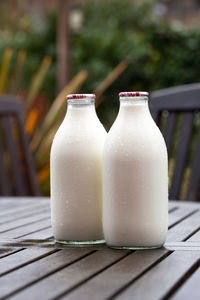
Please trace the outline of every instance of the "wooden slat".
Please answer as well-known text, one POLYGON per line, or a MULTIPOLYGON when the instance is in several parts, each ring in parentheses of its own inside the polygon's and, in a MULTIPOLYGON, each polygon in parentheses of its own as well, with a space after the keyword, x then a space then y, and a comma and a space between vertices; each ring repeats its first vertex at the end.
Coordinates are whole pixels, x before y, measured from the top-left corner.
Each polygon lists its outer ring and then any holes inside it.
POLYGON ((32 206, 37 205, 35 206, 41 205, 45 205, 43 204, 49 205, 50 201, 50 198, 48 197, 15 197, 17 196, 11 197, 7 197, 7 196, 5 197, 0 197, 0 208, 3 207, 7 206, 5 207, 11 208, 15 206, 18 207, 29 207, 30 204, 32 206))
POLYGON ((13 185, 15 188, 17 196, 18 195, 26 195, 27 193, 24 181, 23 180, 22 174, 19 162, 17 159, 17 156, 18 150, 16 146, 16 142, 14 141, 14 137, 11 125, 10 120, 7 116, 3 116, 2 119, 2 124, 4 129, 6 142, 7 143, 7 147, 10 157, 11 165, 12 171, 13 169, 12 175, 13 173, 13 185))
POLYGON ((172 178, 172 182, 169 193, 169 198, 172 199, 178 199, 184 173, 185 165, 189 146, 191 137, 193 124, 194 114, 189 112, 186 112, 184 116, 182 122, 181 130, 180 134, 179 141, 175 157, 175 163, 174 170, 172 178))
POLYGON ((24 240, 32 240, 36 242, 39 240, 44 240, 52 237, 53 236, 52 229, 51 227, 47 227, 49 228, 40 229, 32 233, 25 234, 22 238, 19 239, 24 240))
MULTIPOLYGON (((8 206, 7 209, 3 209, 0 211, 0 215, 1 217, 4 216, 10 216, 12 214, 17 214, 21 212, 28 211, 32 210, 31 209, 31 208, 42 207, 40 208, 45 207, 50 207, 50 203, 35 202, 34 204, 34 202, 27 205, 21 204, 21 206, 19 202, 19 204, 16 208, 15 204, 13 208, 12 203, 9 208, 8 206)), ((17 201, 17 200, 18 199, 14 200, 17 201)))
POLYGON ((173 139, 176 123, 176 115, 173 111, 172 113, 170 113, 167 119, 167 121, 164 128, 163 132, 163 136, 164 136, 167 148, 168 153, 169 157, 171 153, 171 150, 173 139))
POLYGON ((200 241, 200 227, 199 225, 199 229, 196 233, 195 231, 195 234, 191 236, 188 240, 189 241, 193 241, 191 242, 196 241, 198 241, 196 242, 200 241))
POLYGON ((19 207, 21 203, 18 204, 16 200, 15 202, 13 198, 12 201, 6 201, 6 202, 0 199, 0 207, 1 211, 3 208, 3 210, 7 209, 9 210, 11 208, 15 207, 19 207))
POLYGON ((191 252, 187 251, 178 251, 173 253, 154 267, 148 272, 145 274, 133 284, 128 287, 127 289, 120 293, 121 294, 115 298, 118 299, 124 299, 122 300, 130 299, 134 299, 151 300, 164 298, 171 290, 184 276, 198 261, 200 257, 200 251, 195 251, 191 252))
POLYGON ((30 152, 29 147, 28 141, 24 131, 24 125, 20 115, 18 115, 17 118, 21 140, 22 145, 24 154, 24 158, 27 168, 27 173, 29 188, 30 186, 31 195, 38 196, 40 196, 40 191, 36 176, 36 172, 34 163, 33 158, 30 152))
POLYGON ((178 205, 175 201, 172 201, 168 202, 168 212, 170 212, 177 208, 178 206, 178 205))
POLYGON ((200 128, 198 134, 198 135, 195 147, 195 151, 193 156, 193 160, 192 160, 190 176, 188 185, 187 194, 186 198, 194 202, 197 198, 198 200, 198 194, 200 191, 200 166, 199 168, 200 160, 200 128))
POLYGON ((45 205, 43 204, 49 205, 50 201, 50 199, 46 197, 25 197, 0 197, 0 208, 2 207, 6 207, 10 208, 15 207, 27 207, 32 206, 45 205))
POLYGON ((176 200, 178 201, 174 200, 170 200, 169 203, 169 208, 171 208, 171 204, 174 208, 174 206, 177 207, 191 207, 195 208, 194 207, 200 210, 200 204, 197 202, 182 201, 176 200))
POLYGON ((33 202, 31 203, 36 203, 37 201, 40 202, 44 202, 48 203, 49 201, 49 197, 41 196, 34 197, 32 196, 19 196, 21 197, 11 196, 7 197, 6 195, 6 197, 0 196, 0 206, 1 204, 1 203, 6 202, 12 202, 16 200, 16 198, 19 202, 19 204, 22 203, 28 203, 26 204, 33 202))
POLYGON ((163 111, 163 110, 178 111, 191 111, 198 110, 199 108, 200 90, 200 86, 199 82, 194 84, 185 84, 187 85, 173 87, 160 90, 151 93, 151 99, 150 103, 151 109, 155 109, 158 108, 163 111))
POLYGON ((1 213, 4 212, 8 211, 7 212, 12 208, 12 209, 15 208, 19 207, 19 204, 18 206, 16 201, 13 203, 6 203, 4 202, 0 203, 0 207, 1 213))
POLYGON ((19 248, 7 248, 6 251, 2 251, 0 254, 0 259, 8 256, 12 254, 17 253, 17 252, 23 250, 19 248))
POLYGON ((40 214, 47 212, 50 212, 50 209, 44 206, 45 207, 34 207, 29 210, 16 215, 11 214, 11 215, 1 217, 0 220, 0 227, 2 223, 3 224, 11 223, 23 218, 23 219, 26 218, 26 219, 34 215, 39 213, 40 214))
POLYGON ((8 198, 8 200, 6 201, 2 201, 5 199, 0 199, 0 208, 7 208, 9 209, 15 207, 27 207, 36 205, 37 207, 39 204, 42 205, 47 204, 51 201, 38 201, 33 197, 32 196, 32 200, 26 200, 26 197, 23 201, 22 199, 24 198, 15 197, 13 198, 8 198))
MULTIPOLYGON (((73 264, 55 273, 48 277, 41 280, 36 284, 24 290, 17 295, 17 299, 31 299, 35 298, 40 297, 40 299, 52 299, 58 295, 75 286, 88 279, 103 270, 110 265, 114 263, 125 256, 128 252, 124 251, 104 250, 96 252, 73 264)), ((31 271, 34 272, 35 268, 31 271)))
MULTIPOLYGON (((67 251, 61 251, 54 253, 34 262, 16 270, 2 277, 0 277, 1 295, 2 298, 6 296, 10 295, 26 286, 38 281, 43 278, 69 265, 78 260, 91 253, 92 252, 85 249, 76 249, 76 252, 72 249, 68 249, 67 251)), ((36 299, 36 296, 32 294, 29 299, 36 299)), ((38 299, 42 299, 40 296, 38 299)), ((47 299, 45 296, 43 299, 47 299)))
POLYGON ((175 226, 171 228, 168 232, 167 238, 167 242, 172 242, 182 241, 186 239, 194 232, 199 229, 200 224, 199 219, 200 221, 200 212, 197 212, 184 220, 180 223, 179 223, 175 226))
POLYGON ((187 251, 200 251, 200 241, 195 242, 191 241, 188 239, 187 241, 181 242, 167 242, 164 244, 164 248, 171 251, 178 251, 182 250, 187 251))
POLYGON ((26 227, 27 225, 35 223, 42 220, 46 219, 50 220, 50 212, 48 211, 41 211, 34 214, 27 219, 25 216, 25 218, 21 218, 14 221, 11 222, 13 223, 7 223, 1 224, 0 229, 0 234, 22 227, 26 227))
POLYGON ((79 299, 84 300, 91 299, 95 300, 103 299, 107 299, 118 292, 120 288, 127 285, 134 280, 153 265, 166 255, 167 251, 163 249, 160 249, 156 251, 152 250, 146 251, 137 251, 126 257, 91 279, 67 295, 65 294, 62 299, 69 299, 73 300, 79 299))
POLYGON ((0 101, 2 101, 3 105, 0 105, 0 115, 11 114, 19 114, 21 113, 23 108, 22 99, 20 97, 8 95, 1 95, 0 97, 0 101))
POLYGON ((190 206, 192 207, 180 207, 177 209, 173 211, 169 214, 169 219, 168 224, 169 228, 170 228, 176 224, 182 221, 186 218, 198 211, 198 209, 194 207, 190 206))
POLYGON ((199 300, 200 296, 199 286, 200 282, 200 268, 198 268, 187 281, 183 284, 175 295, 170 298, 173 300, 186 300, 190 299, 195 300, 199 300))
POLYGON ((37 231, 41 229, 44 229, 48 227, 51 227, 50 218, 33 223, 30 224, 25 226, 13 229, 4 233, 0 233, 0 238, 19 238, 26 235, 37 231))

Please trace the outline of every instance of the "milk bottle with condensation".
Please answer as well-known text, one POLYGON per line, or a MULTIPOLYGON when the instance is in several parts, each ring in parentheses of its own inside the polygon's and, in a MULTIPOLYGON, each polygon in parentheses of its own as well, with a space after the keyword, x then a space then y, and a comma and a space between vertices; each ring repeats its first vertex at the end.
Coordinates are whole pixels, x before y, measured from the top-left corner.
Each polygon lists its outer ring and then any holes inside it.
POLYGON ((97 117, 94 106, 95 94, 76 94, 67 96, 68 102, 68 106, 67 113, 63 122, 57 132, 53 141, 50 158, 51 176, 51 217, 54 236, 57 241, 72 244, 98 243, 103 242, 102 217, 102 155, 105 137, 107 133, 97 117))
POLYGON ((153 120, 149 111, 148 104, 148 93, 144 92, 125 92, 120 94, 120 109, 117 118, 108 134, 104 147, 103 164, 103 220, 104 236, 106 241, 109 246, 117 248, 154 248, 161 247, 165 241, 167 232, 168 218, 168 162, 166 146, 160 131, 153 120))

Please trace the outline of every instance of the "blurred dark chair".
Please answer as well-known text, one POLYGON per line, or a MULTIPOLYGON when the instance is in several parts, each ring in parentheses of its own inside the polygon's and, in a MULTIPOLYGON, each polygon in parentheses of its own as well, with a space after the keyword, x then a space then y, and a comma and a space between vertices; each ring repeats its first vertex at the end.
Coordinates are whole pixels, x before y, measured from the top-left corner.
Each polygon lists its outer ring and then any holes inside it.
POLYGON ((36 196, 40 195, 40 192, 33 161, 29 148, 28 140, 25 134, 23 120, 22 122, 23 105, 18 97, 5 95, 6 96, 0 96, 0 195, 5 196, 36 196))
POLYGON ((152 93, 150 103, 150 110, 155 121, 160 128, 164 136, 168 150, 169 162, 169 178, 171 178, 169 189, 169 199, 184 199, 194 201, 200 200, 200 83, 195 84, 191 84, 159 90, 152 93))

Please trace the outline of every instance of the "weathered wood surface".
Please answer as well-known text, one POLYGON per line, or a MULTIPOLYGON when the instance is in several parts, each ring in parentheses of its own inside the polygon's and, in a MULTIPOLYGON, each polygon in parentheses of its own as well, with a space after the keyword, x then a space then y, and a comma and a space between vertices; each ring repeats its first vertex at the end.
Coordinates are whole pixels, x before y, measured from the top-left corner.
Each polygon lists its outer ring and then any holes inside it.
POLYGON ((108 248, 104 245, 85 247, 68 247, 57 244, 53 240, 50 221, 50 202, 48 198, 0 198, 0 299, 81 299, 174 299, 200 299, 199 281, 200 271, 200 203, 174 201, 169 203, 169 229, 166 243, 163 248, 155 250, 132 251, 114 250, 108 248))

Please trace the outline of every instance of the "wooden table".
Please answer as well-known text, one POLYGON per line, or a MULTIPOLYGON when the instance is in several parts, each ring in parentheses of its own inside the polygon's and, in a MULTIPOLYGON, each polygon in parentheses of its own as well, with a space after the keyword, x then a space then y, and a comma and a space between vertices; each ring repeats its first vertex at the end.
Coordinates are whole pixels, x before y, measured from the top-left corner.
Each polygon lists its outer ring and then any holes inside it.
POLYGON ((139 300, 152 299, 178 299, 185 300, 200 299, 200 203, 169 202, 169 229, 167 241, 164 248, 156 250, 130 251, 114 250, 109 249, 105 246, 94 247, 71 248, 55 244, 52 235, 50 223, 50 204, 48 198, 0 198, 0 298, 23 299, 86 299, 135 299, 139 300))

